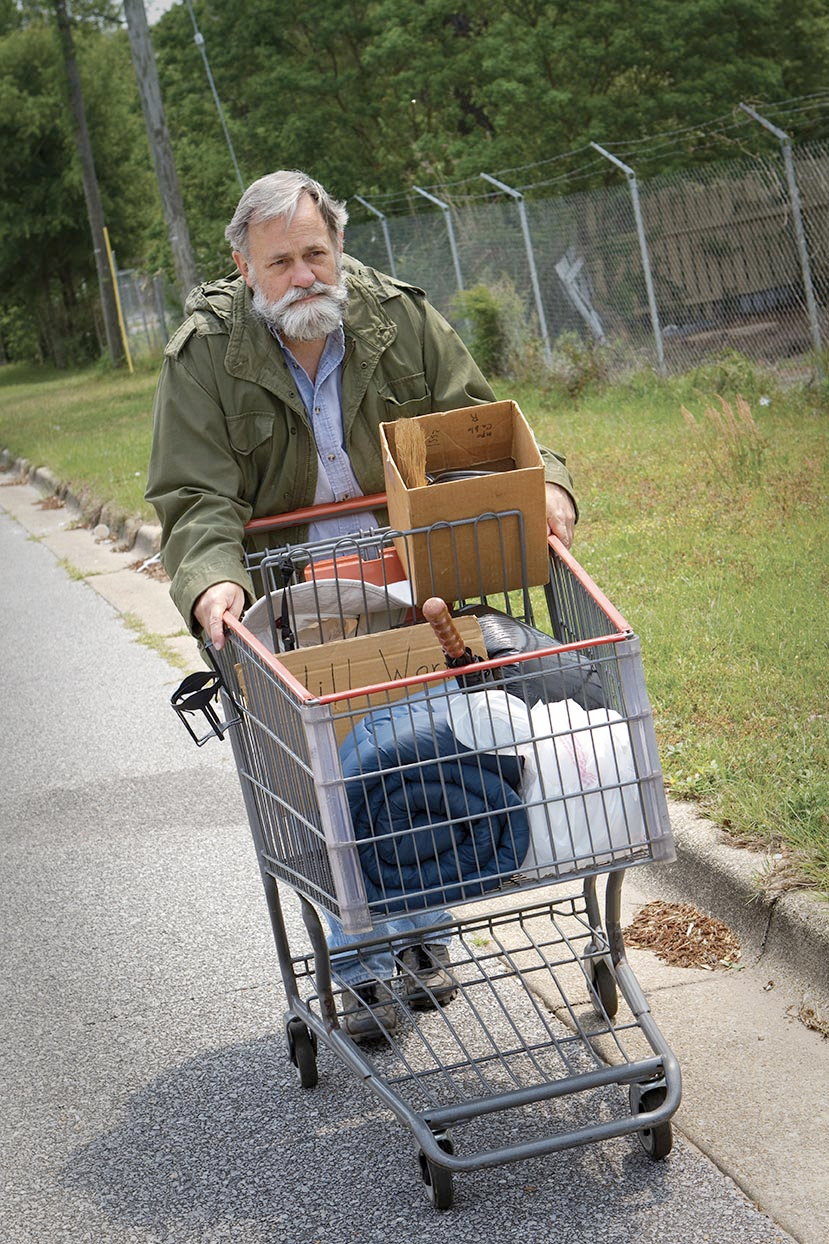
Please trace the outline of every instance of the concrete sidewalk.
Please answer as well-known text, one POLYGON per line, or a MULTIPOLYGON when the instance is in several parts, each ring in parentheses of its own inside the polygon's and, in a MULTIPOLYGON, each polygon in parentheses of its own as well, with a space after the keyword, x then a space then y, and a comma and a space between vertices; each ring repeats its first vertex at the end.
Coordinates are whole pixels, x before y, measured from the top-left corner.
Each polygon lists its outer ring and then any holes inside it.
MULTIPOLYGON (((810 892, 792 892, 771 900, 762 897, 756 881, 766 862, 762 856, 729 846, 717 828, 685 805, 671 805, 671 817, 679 853, 676 864, 630 870, 625 883, 625 924, 644 903, 654 899, 690 903, 724 921, 741 940, 740 968, 714 972, 667 966, 648 951, 630 951, 630 961, 661 1027, 678 1056, 683 1071, 684 1097, 674 1126, 733 1179, 756 1204, 801 1244, 825 1244, 829 1239, 829 1042, 824 1035, 829 1018, 829 905, 810 892)), ((0 505, 70 570, 111 603, 137 635, 185 673, 201 667, 203 660, 168 597, 167 584, 136 570, 157 548, 158 530, 152 527, 109 533, 99 517, 95 532, 84 526, 70 496, 55 509, 56 482, 49 473, 0 458, 0 505)))

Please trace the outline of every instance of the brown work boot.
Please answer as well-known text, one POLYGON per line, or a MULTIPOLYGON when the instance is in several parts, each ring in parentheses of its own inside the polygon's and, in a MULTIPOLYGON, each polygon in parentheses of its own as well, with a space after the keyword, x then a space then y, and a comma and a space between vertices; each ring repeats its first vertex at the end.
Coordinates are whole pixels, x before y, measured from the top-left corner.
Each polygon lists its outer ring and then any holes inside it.
POLYGON ((407 1006, 415 1010, 426 1010, 448 1005, 456 995, 458 986, 450 971, 449 947, 441 943, 410 946, 399 953, 399 969, 403 985, 402 997, 407 1006))
POLYGON ((381 1041, 394 1034, 398 1027, 399 1015, 389 985, 378 981, 364 983, 343 989, 341 1003, 340 1028, 356 1042, 381 1041))

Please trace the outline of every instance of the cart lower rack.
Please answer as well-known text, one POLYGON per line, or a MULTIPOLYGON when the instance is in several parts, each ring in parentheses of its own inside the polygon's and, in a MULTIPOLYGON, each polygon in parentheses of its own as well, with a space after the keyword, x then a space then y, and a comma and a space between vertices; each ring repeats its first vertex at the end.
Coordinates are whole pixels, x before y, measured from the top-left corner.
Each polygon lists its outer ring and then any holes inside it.
POLYGON ((550 581, 536 587, 504 577, 503 591, 470 596, 469 531, 474 549, 478 521, 440 524, 441 583, 446 585, 457 528, 464 527, 464 592, 449 603, 473 664, 450 669, 417 601, 407 595, 406 554, 413 538, 430 541, 433 529, 408 534, 379 529, 325 544, 276 549, 250 559, 264 596, 240 623, 227 615, 225 646, 209 653, 218 673, 201 692, 173 698, 181 715, 204 706, 220 677, 227 713, 223 723, 210 711, 210 733, 229 733, 260 865, 285 992, 288 1053, 303 1088, 316 1086, 320 1045, 367 1085, 415 1137, 423 1183, 436 1209, 453 1204, 453 1174, 634 1133, 651 1159, 666 1157, 680 1094, 680 1071, 626 960, 619 919, 624 870, 674 855, 638 641, 624 620, 557 540, 550 538, 550 581), (288 940, 277 883, 296 891, 312 949, 298 954, 288 940))

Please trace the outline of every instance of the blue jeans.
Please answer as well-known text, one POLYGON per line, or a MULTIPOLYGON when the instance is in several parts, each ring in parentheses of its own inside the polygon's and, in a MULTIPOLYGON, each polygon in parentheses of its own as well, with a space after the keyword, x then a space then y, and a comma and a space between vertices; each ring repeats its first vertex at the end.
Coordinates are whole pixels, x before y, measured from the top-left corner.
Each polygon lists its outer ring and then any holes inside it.
MULTIPOLYGON (((390 981, 396 973, 392 951, 381 945, 375 946, 363 956, 355 948, 343 954, 336 953, 338 947, 380 936, 400 943, 397 950, 426 941, 419 934, 420 930, 435 925, 450 925, 454 918, 451 912, 445 910, 402 915, 377 923, 370 934, 352 936, 346 935, 340 922, 329 913, 325 913, 330 929, 328 944, 331 955, 332 974, 342 982, 351 986, 377 979, 390 981)), ((427 935, 429 944, 450 944, 452 933, 434 930, 427 935)))

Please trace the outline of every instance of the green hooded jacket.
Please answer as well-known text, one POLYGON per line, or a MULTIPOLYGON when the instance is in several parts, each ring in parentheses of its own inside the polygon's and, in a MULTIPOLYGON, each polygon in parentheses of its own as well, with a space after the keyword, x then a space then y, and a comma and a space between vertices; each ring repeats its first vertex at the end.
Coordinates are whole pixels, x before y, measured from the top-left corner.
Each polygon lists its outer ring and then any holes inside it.
MULTIPOLYGON (((162 526, 162 561, 171 578, 171 596, 190 628, 199 633, 191 611, 200 594, 215 582, 230 581, 242 585, 250 604, 255 590, 245 564, 245 554, 274 544, 274 536, 245 537, 244 526, 252 518, 274 515, 311 505, 316 491, 317 458, 310 421, 280 348, 252 307, 251 292, 241 276, 200 285, 187 298, 188 317, 167 345, 155 399, 153 439, 146 496, 155 508, 162 526)), ((349 297, 344 316, 346 350, 342 372, 343 442, 365 495, 385 491, 379 436, 379 423, 495 400, 491 389, 456 333, 429 303, 423 292, 343 257, 349 297)), ((563 458, 541 447, 547 480, 573 490, 563 458)), ((308 528, 296 527, 279 531, 278 545, 302 543, 308 528)))

